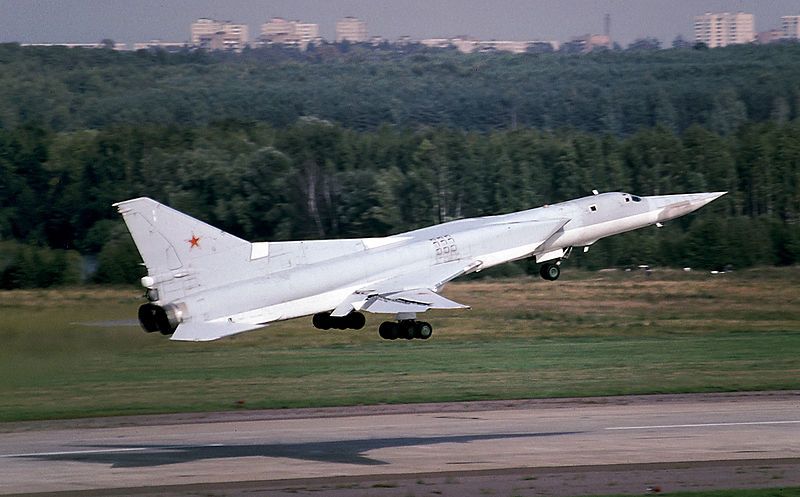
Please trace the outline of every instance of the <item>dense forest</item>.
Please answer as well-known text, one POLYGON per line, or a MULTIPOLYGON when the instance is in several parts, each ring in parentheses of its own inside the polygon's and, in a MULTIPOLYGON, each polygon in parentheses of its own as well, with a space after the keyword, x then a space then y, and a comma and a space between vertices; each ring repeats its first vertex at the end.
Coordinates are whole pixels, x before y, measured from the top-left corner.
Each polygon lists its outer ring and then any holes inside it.
POLYGON ((123 124, 204 124, 225 119, 253 120, 279 127, 291 125, 300 117, 312 116, 331 121, 350 129, 372 130, 386 123, 402 127, 435 126, 484 131, 528 127, 543 129, 575 128, 586 131, 631 134, 643 127, 661 126, 679 132, 696 123, 725 135, 746 121, 791 120, 800 114, 800 44, 756 46, 749 45, 710 50, 612 51, 584 55, 487 53, 466 55, 454 51, 417 49, 412 52, 357 46, 346 49, 323 46, 306 53, 277 48, 252 49, 242 54, 135 52, 4 45, 0 46, 0 126, 10 128, 33 121, 55 131, 93 129, 123 124))
POLYGON ((631 191, 642 195, 725 190, 731 193, 698 213, 658 229, 647 229, 601 241, 593 250, 570 261, 590 269, 641 263, 706 268, 796 263, 800 258, 800 119, 800 45, 746 46, 723 49, 588 54, 464 55, 442 50, 403 51, 358 47, 302 54, 278 49, 252 50, 239 55, 195 52, 178 54, 0 46, 0 288, 29 287, 78 282, 86 276, 83 261, 97 259, 92 279, 99 282, 131 282, 140 276, 139 258, 111 203, 147 194, 249 240, 264 240, 380 236, 451 219, 519 210, 585 195, 593 189, 631 191))

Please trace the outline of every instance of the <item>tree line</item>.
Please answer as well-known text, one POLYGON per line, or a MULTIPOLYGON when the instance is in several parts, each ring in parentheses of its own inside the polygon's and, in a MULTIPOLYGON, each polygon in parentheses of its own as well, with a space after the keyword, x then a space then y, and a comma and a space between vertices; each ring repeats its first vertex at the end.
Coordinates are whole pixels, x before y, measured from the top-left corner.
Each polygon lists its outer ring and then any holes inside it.
POLYGON ((642 195, 721 190, 731 192, 694 215, 669 223, 663 230, 647 229, 601 241, 587 254, 579 254, 573 263, 590 268, 631 265, 642 263, 705 268, 744 267, 760 264, 794 264, 800 259, 800 121, 747 123, 724 135, 695 124, 680 132, 659 125, 626 136, 569 129, 551 131, 526 128, 481 132, 437 126, 410 129, 384 125, 373 130, 359 131, 319 119, 304 118, 282 128, 259 122, 228 120, 200 126, 142 124, 61 132, 30 124, 0 131, 0 285, 7 288, 68 283, 80 280, 79 254, 97 257, 96 282, 131 282, 141 275, 140 261, 122 222, 111 203, 147 195, 250 241, 383 236, 451 219, 516 211, 587 195, 591 190, 628 191, 642 195))
POLYGON ((800 44, 756 46, 743 45, 711 50, 682 49, 594 53, 583 55, 482 53, 466 55, 442 49, 353 46, 321 46, 305 52, 274 47, 248 50, 241 54, 193 52, 180 53, 71 49, 60 47, 24 47, 14 44, 0 44, 0 128, 11 129, 31 122, 54 131, 72 131, 138 124, 199 126, 226 119, 257 121, 279 127, 290 126, 301 117, 318 117, 354 130, 374 130, 386 124, 402 127, 436 126, 479 131, 525 128, 555 130, 566 128, 628 136, 643 128, 659 126, 680 133, 696 123, 725 136, 746 122, 787 121, 800 116, 800 44))

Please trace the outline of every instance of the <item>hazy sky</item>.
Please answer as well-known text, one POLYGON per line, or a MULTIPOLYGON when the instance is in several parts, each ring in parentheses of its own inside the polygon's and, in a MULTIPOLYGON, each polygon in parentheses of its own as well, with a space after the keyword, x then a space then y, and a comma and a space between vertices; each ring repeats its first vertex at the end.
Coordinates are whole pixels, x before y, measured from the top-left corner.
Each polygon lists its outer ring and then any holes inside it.
POLYGON ((261 23, 274 16, 319 23, 322 37, 333 40, 336 19, 350 15, 366 20, 370 35, 379 35, 392 39, 406 34, 414 38, 445 37, 466 34, 482 39, 541 39, 565 41, 576 35, 603 32, 603 14, 611 13, 613 39, 624 46, 637 37, 656 36, 666 46, 678 33, 691 40, 693 16, 708 11, 741 11, 755 14, 756 28, 760 31, 779 27, 780 15, 800 15, 800 0, 215 0, 0 0, 0 42, 95 42, 108 38, 127 43, 151 40, 184 41, 190 38, 190 22, 200 17, 232 20, 249 24, 252 39, 259 33, 261 23))

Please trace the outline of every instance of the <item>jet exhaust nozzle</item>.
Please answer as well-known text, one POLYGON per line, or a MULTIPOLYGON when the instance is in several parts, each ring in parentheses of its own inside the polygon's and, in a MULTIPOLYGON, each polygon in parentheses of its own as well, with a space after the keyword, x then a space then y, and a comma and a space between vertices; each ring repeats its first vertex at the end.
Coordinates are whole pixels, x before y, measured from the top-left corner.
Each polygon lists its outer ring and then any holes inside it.
POLYGON ((151 333, 157 331, 164 335, 169 335, 173 334, 177 327, 183 320, 185 308, 185 304, 169 304, 161 306, 151 303, 146 303, 139 307, 138 315, 139 321, 142 327, 146 332, 151 333))

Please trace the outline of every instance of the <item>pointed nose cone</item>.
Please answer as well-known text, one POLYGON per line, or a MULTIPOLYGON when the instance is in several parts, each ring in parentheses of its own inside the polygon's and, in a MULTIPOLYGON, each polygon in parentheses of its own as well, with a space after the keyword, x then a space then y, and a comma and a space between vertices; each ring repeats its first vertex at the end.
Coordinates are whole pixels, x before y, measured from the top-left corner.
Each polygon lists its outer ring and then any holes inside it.
POLYGON ((648 197, 651 209, 659 211, 657 217, 659 222, 676 218, 697 210, 728 192, 709 192, 705 193, 670 195, 648 197))
POLYGON ((692 197, 690 201, 695 210, 700 208, 704 206, 722 196, 728 192, 711 192, 709 193, 703 193, 691 194, 687 196, 692 197))

